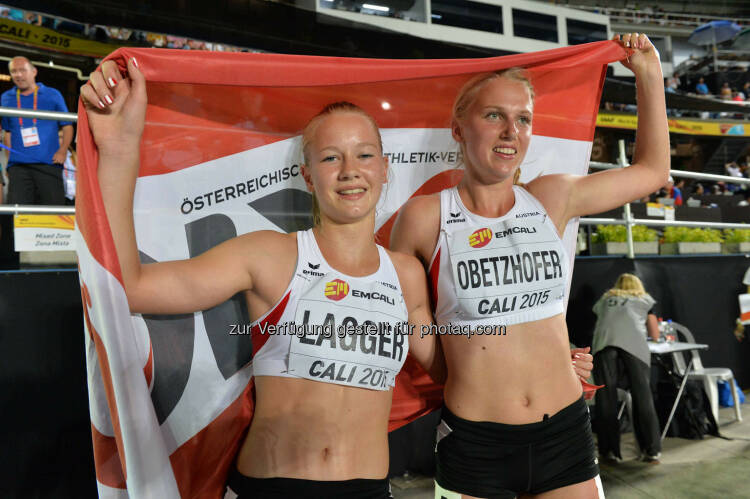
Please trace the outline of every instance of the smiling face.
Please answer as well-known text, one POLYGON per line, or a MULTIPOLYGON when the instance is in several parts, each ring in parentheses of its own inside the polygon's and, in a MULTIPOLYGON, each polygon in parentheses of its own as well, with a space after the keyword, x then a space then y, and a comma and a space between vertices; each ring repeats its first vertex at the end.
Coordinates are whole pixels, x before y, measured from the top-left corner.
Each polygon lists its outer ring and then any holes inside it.
POLYGON ((312 130, 305 130, 306 139, 304 146, 305 163, 302 172, 309 189, 314 192, 319 207, 321 224, 331 220, 336 223, 351 223, 369 216, 374 218, 374 209, 379 199, 383 184, 387 181, 387 162, 382 152, 379 133, 370 119, 361 112, 349 111, 335 111, 318 117, 312 124, 312 130))
POLYGON ((514 79, 499 77, 484 82, 467 106, 463 115, 454 118, 452 128, 454 137, 461 145, 468 174, 483 183, 492 184, 511 179, 523 160, 528 149, 532 132, 533 100, 527 83, 514 79))

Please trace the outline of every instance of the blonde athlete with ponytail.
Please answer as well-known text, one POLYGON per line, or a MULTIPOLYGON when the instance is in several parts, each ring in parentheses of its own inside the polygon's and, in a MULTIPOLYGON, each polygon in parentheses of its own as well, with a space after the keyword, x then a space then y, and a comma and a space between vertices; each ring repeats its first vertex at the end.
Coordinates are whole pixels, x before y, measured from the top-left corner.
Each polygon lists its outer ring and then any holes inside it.
POLYGON ((448 368, 443 419, 438 429, 436 496, 510 498, 518 496, 585 498, 598 497, 595 481, 598 471, 588 411, 581 397, 582 387, 570 363, 569 342, 564 313, 564 293, 570 269, 561 236, 569 220, 579 216, 606 211, 652 192, 667 181, 670 159, 662 73, 658 53, 646 35, 628 34, 614 39, 631 51, 628 59, 620 61, 635 74, 639 117, 635 153, 631 167, 583 176, 546 174, 522 186, 515 184, 532 135, 534 108, 533 84, 517 69, 482 75, 472 80, 461 90, 454 107, 452 131, 463 152, 466 171, 458 186, 435 195, 413 198, 400 213, 391 238, 392 249, 418 257, 428 271, 432 286, 436 323, 471 327, 495 334, 471 336, 445 335, 440 337, 448 368))

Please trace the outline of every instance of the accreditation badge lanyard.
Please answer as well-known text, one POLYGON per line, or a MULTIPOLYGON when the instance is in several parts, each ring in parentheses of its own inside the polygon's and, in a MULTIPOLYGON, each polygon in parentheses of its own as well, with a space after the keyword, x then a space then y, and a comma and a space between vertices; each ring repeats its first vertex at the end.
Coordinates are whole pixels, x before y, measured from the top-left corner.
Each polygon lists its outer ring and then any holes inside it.
MULTIPOLYGON (((34 117, 32 122, 33 126, 31 127, 24 128, 23 123, 23 118, 19 116, 19 123, 24 147, 36 146, 40 145, 40 139, 36 125, 38 120, 34 117)), ((33 94, 33 110, 36 111, 38 104, 38 86, 35 86, 33 94)), ((16 94, 17 98, 17 105, 18 109, 21 109, 21 96, 20 89, 17 88, 16 94)))

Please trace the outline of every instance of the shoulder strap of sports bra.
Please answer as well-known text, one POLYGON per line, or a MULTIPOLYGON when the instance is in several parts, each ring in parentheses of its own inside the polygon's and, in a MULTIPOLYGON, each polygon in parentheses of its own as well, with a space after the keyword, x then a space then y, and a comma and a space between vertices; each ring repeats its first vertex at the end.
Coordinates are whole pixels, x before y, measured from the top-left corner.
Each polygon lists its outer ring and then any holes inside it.
POLYGON ((450 188, 442 190, 440 193, 440 230, 441 232, 445 230, 447 226, 447 220, 449 211, 450 211, 455 203, 454 200, 454 195, 457 195, 456 190, 456 186, 450 188))

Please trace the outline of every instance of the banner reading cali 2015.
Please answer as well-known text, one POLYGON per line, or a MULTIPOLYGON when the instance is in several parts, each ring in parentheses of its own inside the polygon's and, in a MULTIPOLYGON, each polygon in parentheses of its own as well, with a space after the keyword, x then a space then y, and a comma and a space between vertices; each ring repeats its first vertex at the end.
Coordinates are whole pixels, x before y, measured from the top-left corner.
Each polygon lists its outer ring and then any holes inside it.
MULTIPOLYGON (((148 81, 149 103, 135 195, 135 222, 142 262, 190 258, 237 234, 263 229, 292 231, 309 227, 310 196, 300 174, 299 133, 308 120, 329 102, 348 100, 369 111, 379 123, 391 167, 390 181, 378 207, 377 222, 380 240, 386 244, 395 213, 413 195, 434 192, 458 182, 461 156, 448 128, 453 100, 460 86, 475 73, 517 66, 528 67, 536 89, 534 135, 522 171, 522 181, 553 172, 586 173, 601 88, 607 63, 624 58, 624 51, 613 42, 600 42, 537 53, 477 60, 375 60, 149 49, 121 49, 109 56, 124 68, 124 60, 135 55, 148 81)), ((97 154, 84 113, 79 105, 79 175, 77 199, 77 243, 85 319, 91 419, 99 493, 104 498, 220 497, 229 468, 252 415, 251 365, 252 347, 248 335, 230 335, 227 324, 249 324, 245 302, 238 297, 211 309, 179 316, 130 315, 118 262, 96 178, 97 154)), ((440 389, 412 362, 408 362, 395 387, 391 430, 433 410, 440 402, 440 389)), ((565 233, 567 247, 573 252, 577 222, 572 222, 565 233)))

